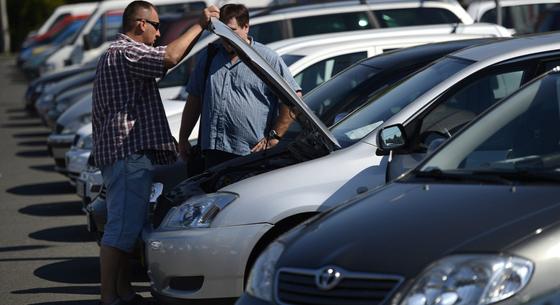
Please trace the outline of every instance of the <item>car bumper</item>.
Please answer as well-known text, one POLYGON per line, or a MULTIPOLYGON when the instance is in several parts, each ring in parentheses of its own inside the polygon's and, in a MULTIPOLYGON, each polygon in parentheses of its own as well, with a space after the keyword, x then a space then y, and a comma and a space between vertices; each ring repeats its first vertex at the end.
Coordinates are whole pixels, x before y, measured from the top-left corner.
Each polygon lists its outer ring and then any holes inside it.
POLYGON ((194 229, 175 231, 153 231, 146 226, 142 236, 146 246, 145 254, 147 266, 152 288, 155 293, 174 299, 192 300, 228 298, 238 297, 243 291, 245 267, 252 250, 259 239, 270 229, 272 225, 264 223, 229 227, 194 229))
POLYGON ((268 302, 264 300, 254 297, 246 293, 244 293, 237 301, 235 304, 236 305, 268 305, 273 304, 272 302, 268 302))
POLYGON ((69 151, 73 143, 76 134, 51 134, 47 140, 48 150, 51 155, 55 160, 55 170, 64 174, 66 174, 67 170, 66 165, 66 160, 65 156, 67 151, 69 151))
POLYGON ((79 176, 76 180, 76 192, 78 196, 82 199, 84 211, 89 203, 91 203, 100 193, 102 186, 103 182, 102 177, 100 170, 93 168, 88 168, 81 172, 79 176))
POLYGON ((65 157, 65 161, 68 174, 76 179, 79 177, 81 172, 85 171, 88 167, 88 159, 91 153, 91 150, 85 149, 79 149, 73 148, 66 152, 65 157))

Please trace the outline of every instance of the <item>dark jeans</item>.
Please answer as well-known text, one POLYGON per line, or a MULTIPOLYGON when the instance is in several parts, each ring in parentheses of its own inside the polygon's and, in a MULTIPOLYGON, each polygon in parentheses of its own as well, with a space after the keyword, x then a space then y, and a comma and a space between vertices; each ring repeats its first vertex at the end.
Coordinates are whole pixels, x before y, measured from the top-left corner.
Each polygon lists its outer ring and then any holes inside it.
POLYGON ((205 167, 207 169, 224 162, 241 156, 239 155, 230 153, 218 150, 204 150, 203 155, 204 155, 205 167))

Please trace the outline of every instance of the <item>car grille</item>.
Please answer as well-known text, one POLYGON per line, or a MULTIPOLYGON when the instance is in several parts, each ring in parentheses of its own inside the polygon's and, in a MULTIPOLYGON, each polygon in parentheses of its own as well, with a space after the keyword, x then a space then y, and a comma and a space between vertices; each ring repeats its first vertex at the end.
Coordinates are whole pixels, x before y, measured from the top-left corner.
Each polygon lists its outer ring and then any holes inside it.
POLYGON ((344 271, 339 268, 333 267, 342 274, 342 278, 336 286, 327 290, 320 289, 316 283, 316 277, 323 269, 318 270, 296 269, 280 269, 276 279, 276 294, 277 302, 281 304, 335 304, 339 305, 346 304, 350 305, 359 304, 367 304, 372 305, 381 304, 388 299, 403 280, 403 278, 398 276, 363 273, 350 272, 344 271))

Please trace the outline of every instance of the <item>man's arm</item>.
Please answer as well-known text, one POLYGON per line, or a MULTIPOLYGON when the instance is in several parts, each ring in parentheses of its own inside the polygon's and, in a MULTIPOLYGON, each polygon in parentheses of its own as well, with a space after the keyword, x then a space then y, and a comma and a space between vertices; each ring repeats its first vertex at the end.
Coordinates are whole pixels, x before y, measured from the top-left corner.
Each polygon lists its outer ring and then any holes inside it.
POLYGON ((164 65, 165 69, 170 69, 179 63, 190 51, 198 39, 205 28, 207 27, 211 17, 219 17, 219 10, 216 6, 212 5, 203 11, 198 24, 191 27, 183 34, 178 38, 169 44, 166 49, 164 59, 164 65))
MULTIPOLYGON (((201 101, 200 97, 194 96, 189 94, 188 98, 183 111, 179 135, 179 153, 181 158, 186 161, 190 153, 190 149, 191 147, 188 139, 191 134, 194 127, 200 116, 201 112, 201 101)), ((202 135, 198 135, 199 137, 202 135)))
MULTIPOLYGON (((280 137, 283 137, 287 131, 289 127, 293 121, 291 112, 287 105, 281 104, 279 110, 279 114, 274 123, 273 128, 280 137)), ((269 139, 267 134, 265 137, 258 142, 251 150, 251 152, 256 152, 271 148, 278 144, 279 140, 277 139, 269 139)), ((297 91, 297 96, 302 97, 301 91, 297 91)))

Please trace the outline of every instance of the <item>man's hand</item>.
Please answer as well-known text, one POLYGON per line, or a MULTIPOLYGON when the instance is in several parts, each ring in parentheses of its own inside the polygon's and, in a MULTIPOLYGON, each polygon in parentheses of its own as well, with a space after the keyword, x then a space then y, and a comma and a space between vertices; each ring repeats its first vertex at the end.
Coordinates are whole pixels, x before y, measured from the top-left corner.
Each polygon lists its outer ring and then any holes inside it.
POLYGON ((215 5, 211 5, 205 9, 204 10, 199 20, 199 24, 203 29, 207 28, 210 21, 211 17, 214 17, 219 18, 219 10, 215 5))
POLYGON ((180 140, 179 142, 179 146, 178 146, 180 158, 184 161, 187 161, 190 155, 191 151, 191 146, 189 141, 187 140, 180 140))
POLYGON ((251 149, 251 153, 253 153, 261 151, 272 148, 273 147, 275 146, 280 142, 276 139, 267 139, 266 137, 259 140, 259 142, 251 149))

